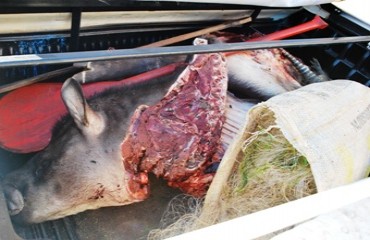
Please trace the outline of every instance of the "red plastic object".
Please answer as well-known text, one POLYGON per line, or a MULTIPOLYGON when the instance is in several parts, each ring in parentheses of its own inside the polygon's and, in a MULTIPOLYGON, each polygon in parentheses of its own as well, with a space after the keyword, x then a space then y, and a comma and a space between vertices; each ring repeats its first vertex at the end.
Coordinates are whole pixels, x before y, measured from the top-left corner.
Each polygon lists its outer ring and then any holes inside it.
POLYGON ((259 37, 248 40, 248 42, 258 41, 279 40, 283 39, 303 33, 309 31, 317 29, 322 29, 327 28, 328 24, 318 16, 315 16, 313 19, 305 23, 292 27, 269 34, 259 37))
MULTIPOLYGON (((54 125, 67 111, 61 99, 61 91, 62 83, 38 83, 26 87, 20 88, 4 96, 0 101, 0 146, 13 152, 24 153, 38 151, 46 147, 50 140, 51 136, 51 132, 54 125)), ((172 73, 177 67, 184 63, 176 63, 119 81, 112 81, 92 83, 83 85, 83 90, 86 97, 91 96, 108 88, 123 86, 148 81, 152 79, 172 73)))
MULTIPOLYGON (((323 29, 330 25, 327 24, 327 23, 318 16, 315 16, 313 19, 305 23, 292 27, 272 33, 268 34, 262 36, 247 40, 246 42, 263 41, 267 41, 280 40, 306 32, 311 31, 317 29, 323 29)), ((229 52, 224 55, 228 56, 239 53, 240 52, 229 52)))

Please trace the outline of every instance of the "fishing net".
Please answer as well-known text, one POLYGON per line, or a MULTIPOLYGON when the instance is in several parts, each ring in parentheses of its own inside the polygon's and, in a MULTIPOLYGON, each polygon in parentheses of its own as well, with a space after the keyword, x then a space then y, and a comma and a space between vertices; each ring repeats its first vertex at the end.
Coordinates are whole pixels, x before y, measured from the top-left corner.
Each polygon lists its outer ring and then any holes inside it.
POLYGON ((287 202, 296 199, 303 197, 316 192, 313 176, 306 158, 295 149, 285 138, 279 129, 275 124, 275 118, 267 111, 262 111, 255 129, 250 136, 240 147, 243 153, 237 160, 233 170, 223 188, 219 199, 217 208, 212 209, 212 211, 202 212, 203 199, 198 199, 185 195, 181 195, 173 199, 161 221, 162 224, 161 229, 153 230, 150 234, 150 239, 162 239, 174 236, 180 233, 186 232, 228 220, 287 202))
POLYGON ((332 81, 323 83, 313 84, 292 92, 280 95, 256 106, 248 112, 247 122, 241 132, 229 146, 225 154, 205 199, 186 198, 181 197, 171 202, 162 220, 163 224, 160 229, 153 230, 149 235, 149 239, 163 239, 241 216, 274 206, 318 192, 358 180, 369 175, 370 147, 370 118, 365 116, 370 116, 370 93, 369 89, 357 83, 346 81, 332 81))

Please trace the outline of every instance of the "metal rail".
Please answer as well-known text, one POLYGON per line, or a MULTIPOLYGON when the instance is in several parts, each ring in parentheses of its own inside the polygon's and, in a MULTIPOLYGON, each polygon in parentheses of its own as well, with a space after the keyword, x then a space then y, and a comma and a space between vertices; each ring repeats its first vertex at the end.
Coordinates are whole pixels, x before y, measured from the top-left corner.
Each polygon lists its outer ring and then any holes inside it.
POLYGON ((173 55, 193 54, 217 52, 227 52, 247 50, 273 48, 304 47, 309 46, 363 42, 370 42, 370 36, 358 36, 354 37, 324 38, 284 40, 272 41, 251 42, 237 43, 190 46, 159 47, 157 48, 141 48, 117 50, 89 51, 81 52, 56 53, 44 54, 17 55, 0 57, 0 67, 27 66, 46 64, 56 64, 106 60, 112 60, 130 58, 153 57, 173 55))

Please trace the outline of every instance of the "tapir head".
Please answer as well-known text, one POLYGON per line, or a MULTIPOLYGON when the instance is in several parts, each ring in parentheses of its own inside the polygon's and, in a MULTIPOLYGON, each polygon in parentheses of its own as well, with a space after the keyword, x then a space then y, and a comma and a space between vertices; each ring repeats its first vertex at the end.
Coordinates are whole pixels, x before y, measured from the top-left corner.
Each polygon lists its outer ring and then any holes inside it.
POLYGON ((89 105, 83 95, 80 85, 75 80, 68 80, 62 87, 62 97, 69 114, 58 123, 55 127, 51 141, 47 148, 37 154, 21 168, 7 175, 2 182, 10 213, 15 221, 22 223, 36 223, 59 218, 89 209, 95 209, 100 207, 123 205, 142 200, 147 196, 133 194, 128 186, 130 179, 130 175, 124 168, 120 149, 120 145, 125 133, 121 123, 110 121, 111 116, 109 112, 101 110, 99 105, 93 103, 89 105))

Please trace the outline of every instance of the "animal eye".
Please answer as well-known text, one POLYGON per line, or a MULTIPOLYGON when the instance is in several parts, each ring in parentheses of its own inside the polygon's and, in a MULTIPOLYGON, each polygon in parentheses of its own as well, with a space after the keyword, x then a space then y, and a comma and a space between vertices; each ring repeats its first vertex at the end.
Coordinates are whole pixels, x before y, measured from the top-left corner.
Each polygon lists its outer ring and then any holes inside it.
POLYGON ((41 166, 37 168, 34 173, 36 177, 40 177, 42 174, 42 170, 43 172, 42 166, 41 166))
POLYGON ((37 167, 35 171, 34 170, 35 177, 39 178, 44 175, 50 165, 49 161, 45 161, 45 160, 41 162, 40 163, 37 167))

